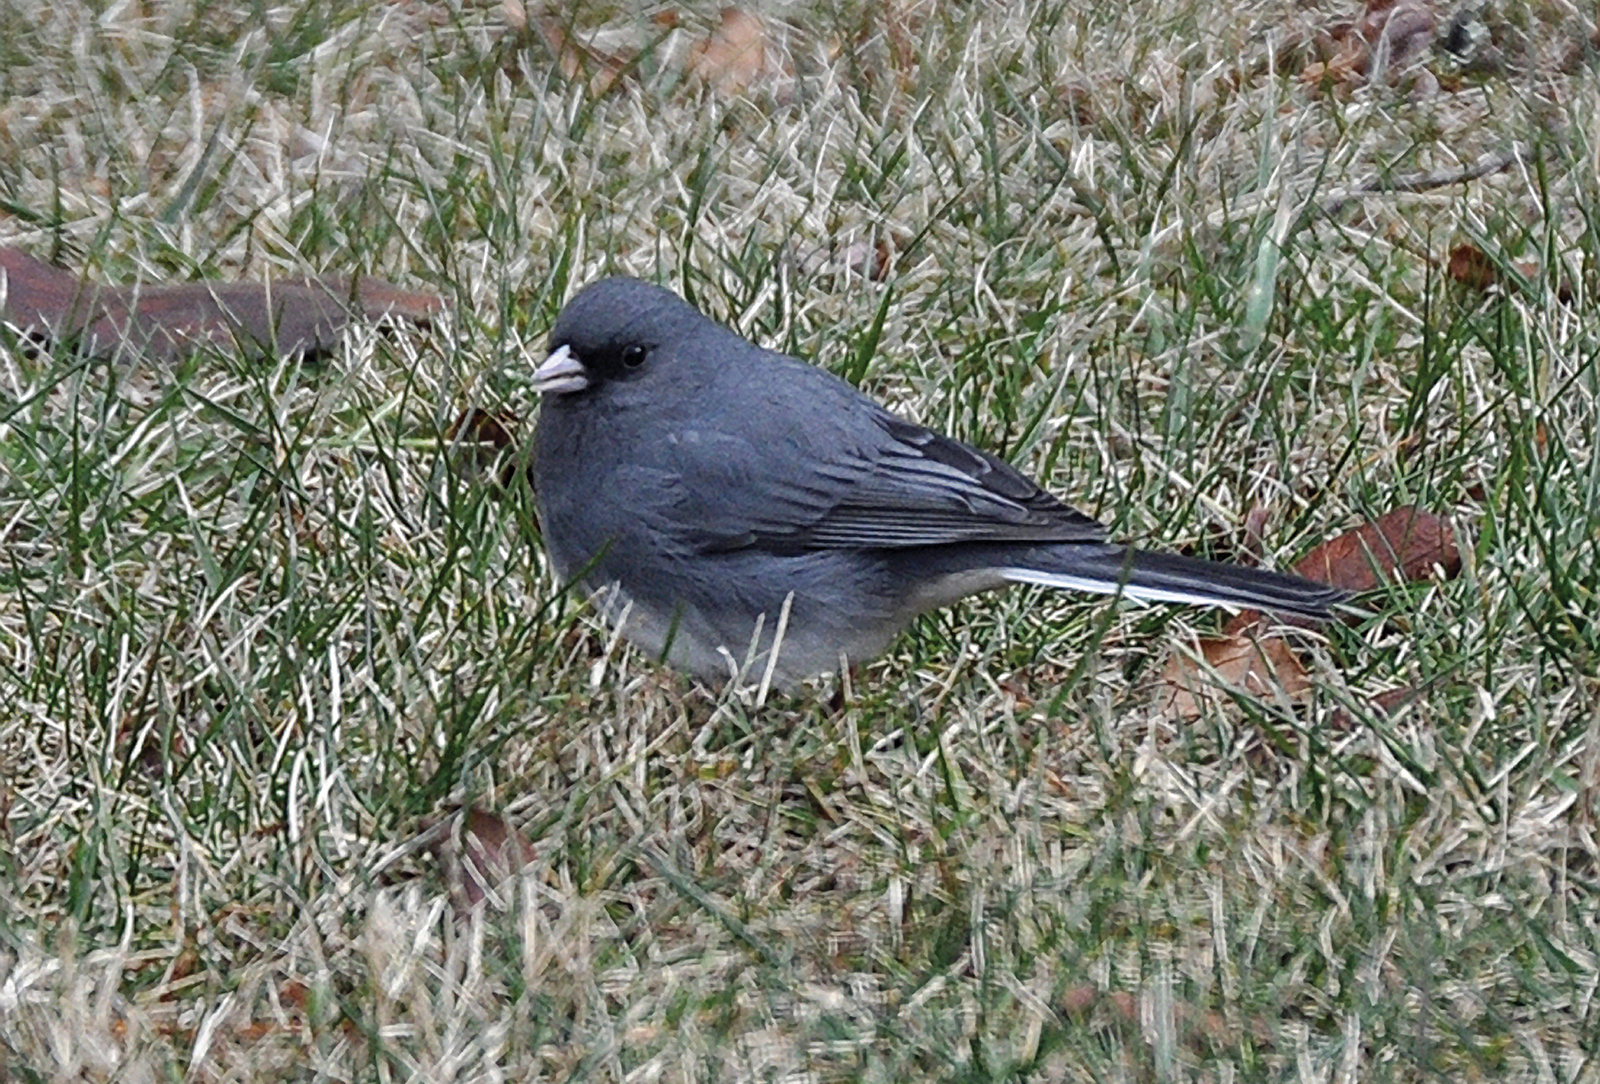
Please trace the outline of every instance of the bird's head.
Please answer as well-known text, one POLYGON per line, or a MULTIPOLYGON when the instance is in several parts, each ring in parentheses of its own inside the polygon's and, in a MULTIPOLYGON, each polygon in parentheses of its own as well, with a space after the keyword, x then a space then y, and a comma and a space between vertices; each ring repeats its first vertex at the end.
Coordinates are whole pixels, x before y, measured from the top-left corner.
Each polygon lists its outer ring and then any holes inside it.
POLYGON ((625 383, 642 382, 657 374, 665 347, 675 344, 712 323, 695 308, 669 290, 635 279, 619 277, 600 280, 580 290, 561 311, 550 336, 550 353, 534 373, 534 388, 548 396, 568 396, 625 383))

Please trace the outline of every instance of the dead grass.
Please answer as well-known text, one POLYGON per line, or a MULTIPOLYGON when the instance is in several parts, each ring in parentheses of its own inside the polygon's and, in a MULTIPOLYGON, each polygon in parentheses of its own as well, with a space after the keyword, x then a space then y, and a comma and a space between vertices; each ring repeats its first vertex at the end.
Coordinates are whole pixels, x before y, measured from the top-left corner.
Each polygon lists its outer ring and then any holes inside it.
POLYGON ((1600 932, 1596 901, 1600 548, 1597 85, 1593 62, 1560 74, 1544 60, 1587 33, 1574 6, 1506 2, 1489 10, 1503 65, 1427 97, 1405 82, 1321 94, 1295 77, 1311 30, 1355 13, 1333 5, 1152 3, 1111 7, 1027 4, 790 4, 767 10, 767 68, 706 89, 684 74, 718 11, 599 5, 560 11, 562 38, 509 32, 500 5, 11 5, 0 12, 0 241, 115 281, 362 271, 448 294, 456 316, 427 336, 360 335, 324 366, 206 354, 172 370, 0 346, 0 1080, 1598 1080, 1600 932), (1454 517, 1468 558, 1461 578, 1380 592, 1370 622, 1327 633, 1305 702, 1230 697, 1193 724, 1162 715, 1153 686, 1165 657, 1212 617, 1019 591, 936 615, 860 676, 839 710, 829 688, 763 705, 697 690, 619 647, 548 580, 527 493, 451 444, 448 426, 466 404, 536 414, 524 380, 553 314, 575 285, 610 270, 660 278, 763 341, 826 362, 919 418, 1015 458, 1128 537, 1227 556, 1261 507, 1268 559, 1283 565, 1325 536, 1410 501, 1454 517), (522 872, 473 912, 441 841, 461 806, 502 815, 526 840, 522 872), (1540 265, 1531 281, 1473 294, 1444 278, 1439 263, 1460 242, 1540 265), (1419 192, 1362 191, 1372 180, 1459 169, 1520 144, 1512 169, 1419 192), (562 62, 551 40, 593 43, 562 62))

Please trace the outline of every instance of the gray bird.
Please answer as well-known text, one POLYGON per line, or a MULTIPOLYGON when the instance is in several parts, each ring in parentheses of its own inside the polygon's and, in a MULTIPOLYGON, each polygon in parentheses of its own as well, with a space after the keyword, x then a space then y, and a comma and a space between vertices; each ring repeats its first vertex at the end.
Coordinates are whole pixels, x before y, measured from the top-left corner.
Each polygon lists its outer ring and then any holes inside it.
POLYGON ((1068 506, 997 457, 896 416, 843 380, 809 363, 757 347, 667 290, 629 278, 609 278, 583 288, 560 312, 534 386, 543 393, 534 470, 542 532, 558 575, 581 583, 606 619, 643 650, 707 681, 768 677, 781 687, 876 656, 917 616, 972 594, 1019 582, 1160 601, 1250 607, 1323 619, 1345 593, 1295 576, 1134 549, 1108 541, 1105 526, 1068 506))

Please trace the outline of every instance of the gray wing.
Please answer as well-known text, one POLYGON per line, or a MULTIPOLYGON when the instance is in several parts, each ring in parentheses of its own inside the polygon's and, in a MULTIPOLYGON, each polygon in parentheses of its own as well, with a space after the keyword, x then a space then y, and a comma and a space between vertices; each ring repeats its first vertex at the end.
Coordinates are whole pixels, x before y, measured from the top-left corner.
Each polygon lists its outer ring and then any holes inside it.
POLYGON ((956 543, 993 542, 1103 541, 1107 534, 1102 524, 1060 502, 1006 462, 964 443, 899 418, 824 371, 804 366, 823 380, 800 375, 811 395, 802 411, 793 410, 793 386, 720 425, 677 434, 667 452, 677 477, 697 479, 695 485, 674 486, 673 501, 697 548, 707 551, 757 547, 780 551, 840 548, 905 548, 956 543))

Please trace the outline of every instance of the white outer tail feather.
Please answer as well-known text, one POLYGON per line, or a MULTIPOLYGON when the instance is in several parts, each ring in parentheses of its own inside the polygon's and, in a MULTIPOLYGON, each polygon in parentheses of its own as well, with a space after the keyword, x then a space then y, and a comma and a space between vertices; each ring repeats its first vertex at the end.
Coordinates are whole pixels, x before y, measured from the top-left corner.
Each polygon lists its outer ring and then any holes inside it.
POLYGON ((1142 603, 1171 603, 1229 607, 1238 610, 1249 608, 1247 604, 1233 599, 1200 592, 1138 585, 1133 583, 1086 578, 1019 567, 1006 567, 995 571, 1010 582, 1069 589, 1098 594, 1115 596, 1142 603))

